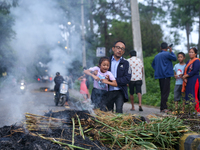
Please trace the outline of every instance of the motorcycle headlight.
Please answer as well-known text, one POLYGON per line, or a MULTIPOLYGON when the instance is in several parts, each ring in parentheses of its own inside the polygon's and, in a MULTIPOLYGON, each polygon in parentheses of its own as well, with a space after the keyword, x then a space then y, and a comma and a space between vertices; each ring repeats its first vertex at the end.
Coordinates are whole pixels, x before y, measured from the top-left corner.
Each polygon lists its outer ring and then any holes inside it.
POLYGON ((24 90, 24 86, 20 86, 20 89, 24 90))
POLYGON ((23 81, 21 84, 22 85, 24 85, 23 81))

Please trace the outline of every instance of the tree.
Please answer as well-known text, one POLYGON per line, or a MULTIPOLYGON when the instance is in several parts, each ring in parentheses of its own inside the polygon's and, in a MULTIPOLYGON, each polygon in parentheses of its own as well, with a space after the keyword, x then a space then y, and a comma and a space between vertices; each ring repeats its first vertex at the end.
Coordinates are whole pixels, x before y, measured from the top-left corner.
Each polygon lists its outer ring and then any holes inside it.
POLYGON ((0 70, 0 76, 2 76, 2 73, 8 71, 10 67, 12 67, 15 61, 16 60, 14 51, 9 45, 10 40, 14 38, 15 34, 15 33, 12 29, 13 24, 14 26, 14 20, 12 16, 10 14, 10 9, 11 7, 15 7, 17 5, 17 1, 13 0, 14 1, 10 1, 10 3, 6 1, 1 1, 0 4, 0 65, 1 63, 0 70))
MULTIPOLYGON (((162 31, 160 25, 156 24, 152 24, 151 21, 147 20, 141 20, 140 25, 141 23, 141 33, 143 50, 144 56, 150 56, 156 52, 160 51, 160 43, 162 42, 162 38, 163 36, 162 31), (152 37, 151 31, 153 31, 153 34, 154 38, 150 38, 152 37)), ((134 49, 133 48, 132 37, 132 32, 130 32, 132 29, 131 23, 129 22, 124 22, 116 20, 113 20, 111 26, 112 27, 108 30, 110 34, 111 33, 113 34, 109 37, 111 42, 109 46, 110 47, 112 47, 113 42, 120 39, 126 42, 126 48, 125 55, 128 55, 130 50, 134 49)))
POLYGON ((191 2, 192 1, 188 1, 184 0, 185 1, 179 0, 174 0, 173 3, 175 4, 174 7, 171 12, 171 27, 174 27, 184 29, 186 30, 187 44, 187 48, 189 52, 190 47, 189 38, 189 36, 192 30, 192 26, 194 22, 194 17, 193 19, 194 13, 193 8, 194 8, 191 2))

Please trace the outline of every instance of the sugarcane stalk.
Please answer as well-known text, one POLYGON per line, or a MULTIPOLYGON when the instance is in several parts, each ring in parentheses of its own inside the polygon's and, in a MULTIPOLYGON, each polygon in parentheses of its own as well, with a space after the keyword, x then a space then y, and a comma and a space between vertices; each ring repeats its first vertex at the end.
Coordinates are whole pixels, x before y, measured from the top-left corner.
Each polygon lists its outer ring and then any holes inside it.
POLYGON ((77 114, 76 114, 78 121, 79 125, 80 133, 82 136, 85 141, 85 139, 83 131, 80 120, 77 114))
POLYGON ((90 131, 94 128, 91 128, 85 131, 83 132, 85 133, 90 131))
POLYGON ((73 127, 72 136, 72 145, 74 145, 74 135, 75 125, 74 118, 72 118, 73 127))
POLYGON ((46 140, 47 139, 53 142, 54 143, 63 145, 67 146, 71 148, 75 148, 85 150, 90 150, 88 149, 87 149, 77 146, 65 143, 53 140, 53 138, 47 138, 39 134, 38 134, 41 138, 46 140))

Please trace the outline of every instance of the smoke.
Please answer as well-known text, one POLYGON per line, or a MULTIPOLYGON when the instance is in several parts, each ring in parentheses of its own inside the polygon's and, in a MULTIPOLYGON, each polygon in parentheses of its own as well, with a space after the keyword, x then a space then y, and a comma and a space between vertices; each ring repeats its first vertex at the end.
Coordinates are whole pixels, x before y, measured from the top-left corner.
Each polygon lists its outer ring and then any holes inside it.
MULTIPOLYGON (((18 83, 20 78, 16 80, 16 77, 20 77, 24 76, 29 78, 38 73, 35 67, 36 65, 41 67, 41 63, 48 67, 48 75, 55 75, 56 72, 60 72, 64 76, 68 74, 67 70, 71 67, 73 61, 82 61, 81 42, 81 33, 74 29, 80 28, 79 22, 75 25, 71 24, 66 24, 70 21, 66 13, 61 8, 58 1, 48 0, 40 1, 42 0, 35 0, 31 1, 27 0, 19 0, 18 6, 11 9, 11 14, 15 20, 15 25, 12 27, 16 34, 15 38, 11 42, 11 46, 15 52, 17 57, 17 60, 14 67, 8 77, 8 82, 4 84, 9 86, 5 86, 3 91, 1 91, 3 99, 0 100, 1 106, 6 106, 4 113, 6 114, 6 118, 8 118, 3 124, 13 123, 20 120, 24 118, 24 112, 29 111, 36 113, 43 114, 43 111, 48 109, 50 105, 41 104, 36 108, 34 104, 38 101, 38 97, 31 91, 35 88, 27 86, 28 90, 26 91, 25 95, 20 95, 16 90, 19 86, 12 86, 14 78, 18 83)), ((53 94, 49 99, 53 102, 53 94)), ((73 20, 80 20, 81 23, 80 17, 73 20)), ((78 15, 77 14, 74 16, 79 16, 82 14, 78 15)), ((68 6, 72 9, 74 7, 68 6)), ((42 94, 39 95, 43 96, 42 94)))
MULTIPOLYGON (((15 25, 13 29, 16 33, 16 39, 12 43, 13 49, 17 52, 18 60, 18 64, 26 67, 30 65, 31 66, 35 65, 40 62, 47 64, 48 62, 49 74, 54 75, 58 70, 61 74, 65 75, 68 73, 66 68, 70 67, 71 63, 75 58, 79 57, 79 61, 80 59, 81 49, 76 49, 76 53, 69 52, 69 50, 65 49, 66 47, 69 49, 66 44, 69 43, 69 38, 72 38, 74 41, 70 40, 72 46, 80 42, 80 36, 74 33, 67 38, 61 36, 62 32, 69 35, 69 33, 73 25, 68 26, 67 21, 66 14, 60 7, 57 2, 51 0, 47 0, 43 1, 37 0, 31 1, 21 0, 18 7, 13 8, 11 12, 15 19, 15 25), (64 30, 58 27, 62 25, 66 28, 64 30), (77 36, 74 38, 75 34, 77 36)), ((73 47, 70 49, 73 50, 73 47)))

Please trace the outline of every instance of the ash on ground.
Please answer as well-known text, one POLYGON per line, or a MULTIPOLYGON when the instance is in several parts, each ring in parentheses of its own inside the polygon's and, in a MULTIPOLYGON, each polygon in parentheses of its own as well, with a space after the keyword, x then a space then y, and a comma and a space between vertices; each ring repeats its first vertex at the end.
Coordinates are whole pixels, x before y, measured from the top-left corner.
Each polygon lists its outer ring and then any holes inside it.
POLYGON ((26 126, 19 126, 13 125, 0 128, 0 150, 8 150, 12 149, 17 150, 58 150, 71 149, 70 145, 76 146, 72 149, 78 149, 82 148, 87 149, 96 150, 100 149, 105 150, 109 149, 101 145, 99 141, 93 141, 89 139, 86 135, 84 138, 79 134, 75 134, 79 132, 77 125, 77 119, 76 122, 76 126, 74 138, 72 135, 73 129, 71 118, 79 117, 81 123, 89 118, 90 116, 88 111, 65 110, 58 112, 51 112, 51 111, 47 113, 43 116, 38 117, 37 115, 31 117, 28 123, 26 120, 26 126), (50 121, 45 123, 41 118, 47 119, 48 118, 59 118, 62 125, 57 126, 51 126, 50 121), (74 144, 72 144, 72 139, 74 139, 74 144), (39 126, 37 128, 33 126, 39 126), (61 141, 61 144, 57 143, 61 141))

